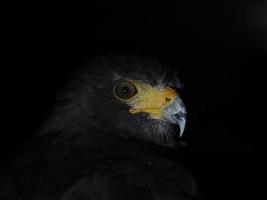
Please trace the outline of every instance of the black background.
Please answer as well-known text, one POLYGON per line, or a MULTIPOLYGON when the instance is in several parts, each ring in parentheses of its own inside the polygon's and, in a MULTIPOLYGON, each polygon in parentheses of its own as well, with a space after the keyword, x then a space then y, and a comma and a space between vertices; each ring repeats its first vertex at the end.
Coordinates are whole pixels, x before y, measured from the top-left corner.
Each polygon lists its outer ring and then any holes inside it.
POLYGON ((256 2, 231 3, 179 1, 175 3, 144 3, 131 2, 119 3, 102 1, 81 3, 75 2, 64 3, 32 2, 26 1, 18 5, 12 5, 12 11, 6 16, 8 24, 7 33, 9 59, 8 66, 11 72, 7 75, 9 80, 7 84, 9 88, 7 101, 12 100, 12 109, 10 108, 8 118, 11 123, 7 125, 9 131, 1 133, 1 155, 8 156, 12 153, 25 141, 32 136, 53 105, 55 95, 63 85, 69 73, 79 67, 86 59, 107 53, 134 53, 153 56, 172 67, 179 69, 181 79, 185 86, 182 95, 189 112, 188 123, 184 139, 188 144, 185 151, 187 165, 191 170, 204 194, 211 199, 231 199, 235 196, 249 192, 244 185, 249 185, 250 170, 252 165, 249 160, 254 149, 253 137, 248 129, 249 123, 248 118, 249 106, 248 99, 251 92, 248 88, 248 69, 252 69, 255 65, 255 60, 259 60, 265 56, 264 49, 267 44, 266 36, 267 30, 267 4, 256 2))

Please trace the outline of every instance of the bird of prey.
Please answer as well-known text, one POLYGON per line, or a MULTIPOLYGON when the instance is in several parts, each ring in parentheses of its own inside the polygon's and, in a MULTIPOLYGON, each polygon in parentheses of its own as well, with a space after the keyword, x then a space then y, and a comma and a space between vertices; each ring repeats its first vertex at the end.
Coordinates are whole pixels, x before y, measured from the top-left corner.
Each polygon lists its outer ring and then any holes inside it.
POLYGON ((156 60, 148 57, 133 55, 124 56, 120 55, 110 55, 92 59, 73 75, 67 85, 58 96, 55 107, 35 138, 31 140, 12 163, 0 171, 2 179, 0 199, 37 200, 128 200, 143 199, 148 200, 197 199, 199 194, 196 184, 189 171, 179 164, 174 157, 179 156, 179 142, 184 132, 186 121, 186 109, 179 93, 181 86, 177 73, 166 66, 161 64, 156 60))

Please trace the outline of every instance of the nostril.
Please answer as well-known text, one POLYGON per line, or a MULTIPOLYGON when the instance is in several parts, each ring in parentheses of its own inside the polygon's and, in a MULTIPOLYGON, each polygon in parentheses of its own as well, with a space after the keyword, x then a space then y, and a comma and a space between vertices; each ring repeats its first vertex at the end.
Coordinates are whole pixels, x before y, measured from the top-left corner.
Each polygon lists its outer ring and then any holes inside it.
POLYGON ((166 96, 165 101, 170 102, 171 100, 171 98, 167 97, 166 96))

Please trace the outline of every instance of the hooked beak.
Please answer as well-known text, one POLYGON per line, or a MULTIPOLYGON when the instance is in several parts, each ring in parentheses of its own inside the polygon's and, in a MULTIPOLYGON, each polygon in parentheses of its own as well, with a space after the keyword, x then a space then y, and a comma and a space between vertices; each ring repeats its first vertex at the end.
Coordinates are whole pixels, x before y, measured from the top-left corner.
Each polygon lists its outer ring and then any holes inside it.
POLYGON ((150 118, 153 119, 162 120, 172 124, 177 124, 180 128, 180 132, 179 136, 182 137, 185 128, 186 122, 186 109, 184 104, 177 92, 171 88, 167 87, 162 89, 154 87, 147 87, 147 89, 135 99, 129 102, 130 107, 132 108, 128 111, 133 114, 143 112, 148 113, 150 118))
POLYGON ((179 125, 180 129, 180 133, 179 136, 182 137, 185 128, 186 122, 186 117, 187 111, 186 113, 186 108, 183 102, 179 96, 176 97, 176 98, 170 105, 163 109, 163 120, 165 120, 169 122, 170 123, 179 125))

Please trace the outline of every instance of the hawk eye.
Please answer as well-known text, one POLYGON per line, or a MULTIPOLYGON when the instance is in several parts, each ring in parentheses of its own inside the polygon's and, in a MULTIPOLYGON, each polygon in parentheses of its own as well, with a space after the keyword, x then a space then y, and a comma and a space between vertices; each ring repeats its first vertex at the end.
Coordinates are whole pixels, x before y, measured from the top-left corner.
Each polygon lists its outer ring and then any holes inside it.
POLYGON ((115 95, 122 99, 128 99, 134 96, 137 92, 137 90, 134 84, 128 81, 121 81, 123 82, 118 82, 115 86, 115 95))

